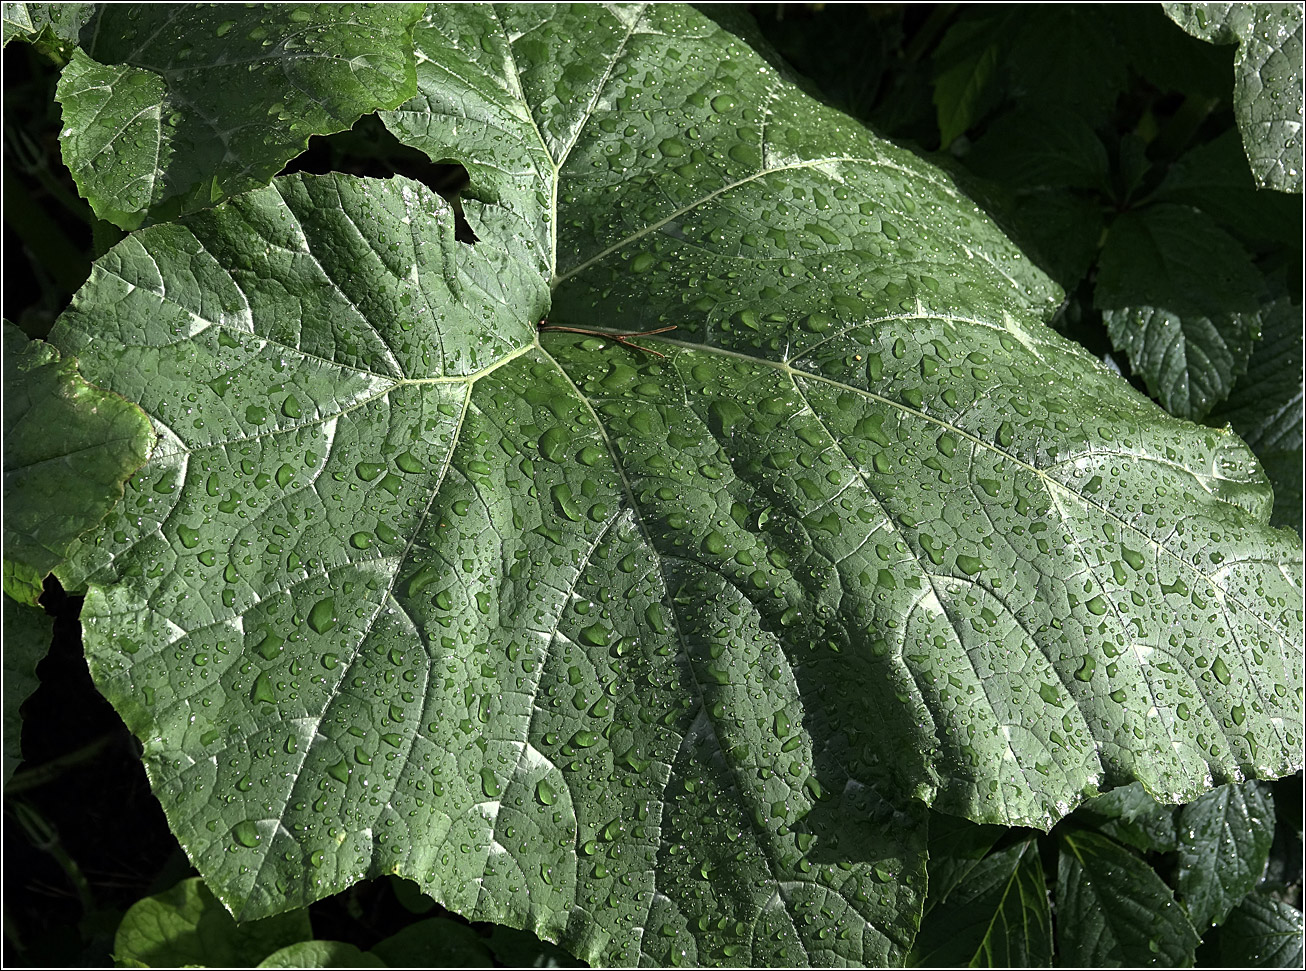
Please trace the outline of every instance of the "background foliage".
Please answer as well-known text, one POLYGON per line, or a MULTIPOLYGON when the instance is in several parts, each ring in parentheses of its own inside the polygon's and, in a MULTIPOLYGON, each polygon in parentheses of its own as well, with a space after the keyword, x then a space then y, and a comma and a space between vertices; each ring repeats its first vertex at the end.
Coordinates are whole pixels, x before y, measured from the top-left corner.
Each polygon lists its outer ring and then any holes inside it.
MULTIPOLYGON (((1184 33, 1156 7, 1066 8, 757 6, 751 12, 770 41, 824 98, 943 166, 1070 296, 1052 322, 1179 416, 1234 427, 1256 451, 1275 486, 1274 522, 1301 530, 1301 197, 1255 186, 1254 177, 1299 192, 1290 163, 1248 166, 1238 128, 1249 54, 1235 23, 1216 47, 1184 33)), ((115 956, 140 963, 367 963, 551 963, 568 957, 517 933, 439 915, 405 882, 385 879, 351 889, 259 934, 236 932, 200 885, 181 881, 188 869, 146 785, 132 740, 86 678, 75 621, 80 604, 51 587, 43 601, 57 631, 38 691, 26 707, 25 767, 5 790, 10 854, 5 881, 33 902, 7 912, 6 951, 29 964, 115 956), (343 940, 304 945, 314 932, 343 940)), ((1159 807, 1134 786, 1091 801, 1047 835, 932 817, 930 891, 912 960, 928 964, 1069 964, 1300 963, 1300 780, 1222 788, 1183 808, 1159 807)), ((35 46, 6 44, 5 232, 29 268, 6 274, 5 312, 32 336, 44 336, 98 258, 132 220, 118 202, 84 204, 60 163, 58 97, 77 103, 35 46)), ((364 116, 352 131, 313 140, 292 169, 409 175, 448 193, 466 180, 459 168, 433 166, 364 116)), ((35 637, 40 615, 13 622, 6 599, 6 691, 24 662, 8 646, 35 637)), ((199 196, 151 193, 149 205, 190 207, 199 196)), ((353 122, 362 111, 343 108, 326 130, 353 122)))

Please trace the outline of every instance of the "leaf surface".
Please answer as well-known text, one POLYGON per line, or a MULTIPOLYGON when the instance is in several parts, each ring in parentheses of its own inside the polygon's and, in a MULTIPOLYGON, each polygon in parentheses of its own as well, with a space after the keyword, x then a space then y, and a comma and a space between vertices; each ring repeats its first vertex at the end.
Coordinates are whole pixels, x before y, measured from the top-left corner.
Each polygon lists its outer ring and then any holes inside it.
POLYGON ((1101 255, 1094 301, 1102 313, 1114 346, 1128 355, 1133 371, 1142 376, 1151 392, 1171 414, 1199 420, 1231 392, 1236 378, 1245 371, 1255 341, 1260 333, 1260 276, 1242 246, 1204 214, 1192 208, 1171 204, 1161 204, 1124 214, 1113 222, 1101 255))
POLYGON ((74 361, 63 359, 49 343, 29 339, 18 327, 4 321, 4 547, 6 592, 23 602, 36 603, 42 578, 64 559, 74 539, 100 521, 122 494, 124 480, 145 462, 153 439, 149 421, 141 409, 119 396, 89 385, 77 371, 74 361))
POLYGON ((1281 191, 1301 193, 1303 188, 1303 100, 1304 58, 1303 7, 1295 3, 1164 3, 1167 15, 1192 35, 1217 44, 1239 44, 1234 63, 1234 105, 1246 155, 1258 184, 1281 191))
POLYGON ((1191 966, 1199 937, 1170 889, 1143 859, 1111 840, 1092 831, 1068 832, 1062 837, 1058 873, 1057 901, 1058 905, 1057 940, 1058 959, 1065 966, 1099 967, 1146 966, 1178 967, 1191 966))
POLYGON ((117 963, 130 967, 252 967, 278 949, 312 938, 308 911, 300 910, 238 925, 199 878, 188 878, 162 893, 140 899, 124 915, 114 939, 114 956, 117 963))
POLYGON ((153 784, 188 855, 242 918, 307 903, 370 874, 399 873, 465 916, 515 924, 602 963, 901 961, 918 924, 924 885, 924 798, 977 819, 1049 825, 1089 793, 1138 778, 1170 799, 1201 792, 1209 774, 1281 774, 1300 762, 1300 545, 1263 525, 1270 494, 1249 452, 1231 436, 1173 420, 1040 323, 1060 295, 939 172, 799 94, 737 40, 688 8, 458 7, 419 28, 419 95, 386 123, 431 156, 465 160, 474 184, 463 208, 480 242, 456 243, 449 206, 407 180, 289 177, 176 224, 142 229, 101 259, 56 331, 98 379, 130 384, 161 432, 159 455, 133 482, 123 540, 108 523, 66 576, 90 578, 83 625, 95 679, 142 739, 153 784), (535 331, 543 315, 553 324, 617 332, 677 325, 638 352, 604 336, 535 331))
POLYGON ((1229 399, 1216 408, 1209 418, 1210 423, 1228 422, 1256 453, 1274 487, 1275 499, 1271 522, 1276 525, 1291 526, 1302 536, 1303 369, 1302 309, 1285 296, 1269 304, 1263 315, 1262 337, 1253 350, 1246 375, 1239 379, 1229 399))
POLYGON ((1194 926, 1202 931, 1214 924, 1222 923, 1231 910, 1247 896, 1264 874, 1274 832, 1274 806, 1269 787, 1254 783, 1222 786, 1183 807, 1178 816, 1179 841, 1178 845, 1179 863, 1176 888, 1194 926))
POLYGON ((420 4, 230 7, 176 4, 168 5, 102 5, 80 32, 81 43, 62 74, 55 94, 63 110, 62 157, 96 215, 126 229, 208 205, 266 182, 306 145, 310 135, 346 130, 364 113, 396 106, 413 95, 412 25, 422 9, 420 4))
POLYGON ((261 968, 337 968, 386 967, 385 962, 368 952, 364 952, 354 945, 337 941, 314 940, 299 942, 280 948, 261 961, 257 966, 261 968))
POLYGON ((1298 968, 1303 964, 1303 940, 1306 935, 1306 924, 1301 910, 1288 903, 1265 894, 1253 893, 1233 910, 1219 932, 1219 954, 1222 966, 1298 968))
POLYGON ((1053 951, 1052 920, 1043 868, 1040 862, 1036 839, 1017 843, 986 856, 924 921, 910 963, 919 966, 960 967, 1050 967, 1053 951))

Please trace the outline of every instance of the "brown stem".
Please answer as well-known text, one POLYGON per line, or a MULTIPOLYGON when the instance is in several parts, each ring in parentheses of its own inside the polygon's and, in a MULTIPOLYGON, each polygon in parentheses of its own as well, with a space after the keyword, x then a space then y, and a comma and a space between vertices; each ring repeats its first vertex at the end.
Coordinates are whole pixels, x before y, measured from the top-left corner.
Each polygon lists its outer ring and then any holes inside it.
POLYGON ((639 332, 631 332, 620 334, 567 326, 550 324, 546 320, 539 323, 538 329, 542 331, 546 330, 567 332, 612 339, 624 346, 654 355, 660 358, 665 358, 665 354, 653 349, 636 344, 628 338, 654 335, 677 329, 677 325, 671 325, 639 332))

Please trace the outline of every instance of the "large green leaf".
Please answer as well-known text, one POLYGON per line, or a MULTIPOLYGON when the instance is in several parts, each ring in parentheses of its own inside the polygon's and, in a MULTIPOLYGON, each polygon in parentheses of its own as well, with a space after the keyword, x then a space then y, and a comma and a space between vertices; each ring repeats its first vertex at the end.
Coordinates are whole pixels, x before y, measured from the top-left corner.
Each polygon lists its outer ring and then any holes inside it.
POLYGON ((911 943, 924 893, 924 811, 910 795, 977 819, 1049 825, 1089 793, 1137 778, 1168 800, 1194 796, 1216 778, 1281 774, 1301 763, 1300 543, 1264 525, 1271 493, 1237 438, 1174 420, 1040 323, 1060 295, 937 170, 800 95, 735 38, 685 7, 436 8, 419 31, 419 96, 386 121, 429 155, 463 160, 474 182, 463 208, 480 242, 456 243, 450 208, 414 182, 292 176, 183 221, 137 232, 100 260, 55 333, 97 379, 131 387, 163 438, 123 510, 60 576, 89 586, 82 620, 95 679, 145 744, 145 764, 179 840, 221 898, 242 918, 303 904, 369 875, 398 872, 465 916, 517 924, 592 961, 775 963, 900 960, 911 943), (677 325, 640 352, 600 336, 535 331, 543 315, 553 324, 620 332, 677 325))
POLYGON ((1303 188, 1303 106, 1304 52, 1302 4, 1294 3, 1238 3, 1164 3, 1166 14, 1193 36, 1218 44, 1239 44, 1234 63, 1235 76, 1234 105, 1246 155, 1259 185, 1300 194, 1303 188))
POLYGON ((63 559, 76 538, 99 522, 122 495, 124 481, 146 461, 153 439, 149 421, 138 407, 119 396, 91 386, 78 373, 74 361, 62 359, 52 345, 28 338, 18 327, 4 321, 4 528, 5 591, 16 599, 34 604, 41 591, 41 579, 63 559))
POLYGON ((81 48, 73 51, 59 82, 56 95, 63 109, 62 158, 97 216, 130 230, 148 217, 157 219, 198 208, 264 183, 305 147, 310 136, 348 129, 363 113, 396 106, 414 94, 411 28, 423 8, 418 4, 210 6, 195 4, 105 4, 80 29, 81 48))

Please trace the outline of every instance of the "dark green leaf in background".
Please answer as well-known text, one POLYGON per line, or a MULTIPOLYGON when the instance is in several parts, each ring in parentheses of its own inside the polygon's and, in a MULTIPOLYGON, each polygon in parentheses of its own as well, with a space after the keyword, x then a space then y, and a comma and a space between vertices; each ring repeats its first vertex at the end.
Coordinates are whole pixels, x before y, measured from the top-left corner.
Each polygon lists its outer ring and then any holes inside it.
POLYGON ((124 481, 146 461, 154 436, 144 412, 124 398, 89 385, 77 372, 75 361, 61 357, 52 345, 27 338, 16 326, 4 321, 4 549, 6 593, 22 602, 36 603, 42 578, 63 560, 75 538, 98 523, 122 495, 124 481))
MULTIPOLYGON (((1179 92, 1190 98, 1232 102, 1234 49, 1210 44, 1190 35, 1166 15, 1162 6, 1154 3, 1115 3, 1106 7, 1104 13, 1113 22, 1115 38, 1126 50, 1129 66, 1162 92, 1179 92)), ((1239 154, 1246 164, 1239 144, 1239 154)))
POLYGON ((1171 852, 1178 848, 1178 832, 1175 820, 1176 806, 1158 804, 1138 783, 1113 790, 1087 802, 1077 811, 1076 818, 1093 825, 1100 832, 1116 840, 1145 851, 1171 852))
POLYGON ((1010 97, 1072 114, 1094 127, 1108 117, 1127 81, 1125 52, 1112 27, 1108 6, 1096 4, 1018 4, 1019 28, 1012 41, 1009 57, 1004 65, 1010 97))
POLYGON ((1100 260, 1094 302, 1102 313, 1115 348, 1127 354, 1134 373, 1142 376, 1151 392, 1170 413, 1199 420, 1231 392, 1236 378, 1244 372, 1260 329, 1260 275, 1239 243, 1200 210, 1163 203, 1125 214, 1113 221, 1100 260))
POLYGON ((1300 968, 1303 964, 1303 937, 1306 932, 1302 911, 1288 903, 1260 893, 1253 893, 1244 899, 1230 914, 1218 934, 1218 951, 1220 967, 1280 968, 1300 968))
POLYGON ((1010 12, 966 11, 947 33, 934 54, 934 102, 936 107, 942 147, 946 148, 997 103, 1000 97, 995 80, 1001 57, 1009 42, 1010 12))
POLYGON ((414 93, 411 29, 423 6, 419 4, 284 5, 208 8, 190 4, 119 4, 102 6, 81 32, 81 44, 62 74, 57 91, 65 127, 61 140, 64 162, 97 215, 124 228, 200 208, 264 183, 304 148, 311 135, 347 130, 363 113, 399 105, 414 93))
POLYGON ((386 963, 371 953, 362 951, 354 945, 337 941, 315 940, 296 943, 278 949, 258 964, 259 968, 332 968, 387 967, 386 963))
POLYGON ((22 721, 19 707, 38 687, 37 666, 49 650, 53 631, 53 620, 40 608, 16 601, 5 595, 3 599, 3 733, 4 747, 3 780, 6 784, 22 758, 21 751, 22 721))
POLYGON ((1210 925, 1222 923, 1229 912, 1252 890, 1264 872, 1274 830, 1274 806, 1268 785, 1250 782, 1219 787, 1182 808, 1178 814, 1179 860, 1176 888, 1194 927, 1203 933, 1210 925))
POLYGON ((473 928, 445 917, 433 917, 412 924, 374 946, 370 953, 391 967, 425 968, 434 967, 488 967, 491 963, 491 952, 486 941, 473 928))
POLYGON ((114 941, 114 957, 119 964, 131 967, 205 966, 210 967, 252 967, 280 948, 311 939, 312 933, 307 910, 297 910, 260 920, 237 923, 198 878, 190 878, 159 894, 141 899, 124 916, 114 941))
POLYGON ((1301 194, 1303 186, 1303 93, 1302 89, 1304 46, 1302 5, 1298 3, 1164 3, 1167 14, 1192 35, 1217 44, 1239 44, 1234 63, 1235 78, 1234 105, 1246 155, 1258 184, 1269 188, 1301 194))
POLYGON ((1035 839, 1021 841, 985 857, 924 921, 909 963, 917 966, 1030 967, 1051 966, 1053 953, 1052 922, 1045 879, 1035 839))
POLYGON ((1159 202, 1172 202, 1199 208, 1242 237, 1256 241, 1266 240, 1300 247, 1302 232, 1302 199, 1297 195, 1256 187, 1250 172, 1236 131, 1230 130, 1224 134, 1187 152, 1170 167, 1154 198, 1159 202))
POLYGON ((1262 337, 1255 347, 1245 375, 1239 378, 1229 399, 1214 410, 1208 420, 1212 423, 1228 422, 1253 449, 1274 486, 1275 500, 1271 523, 1292 527, 1302 536, 1303 392, 1303 374, 1302 307, 1283 295, 1266 308, 1262 318, 1262 337))
POLYGON ((1002 827, 977 823, 938 812, 930 814, 928 853, 928 895, 925 906, 926 913, 946 899, 953 889, 963 883, 1005 831, 1002 827))
POLYGON ((1109 168, 1106 150, 1090 125, 1078 115, 1049 107, 1024 107, 1005 113, 992 122, 965 157, 966 167, 982 177, 1004 181, 1026 190, 1044 187, 1075 187, 1089 189, 1106 189, 1109 168))
POLYGON ((1062 834, 1057 886, 1057 950, 1059 964, 1070 967, 1191 966, 1199 937, 1169 887, 1143 859, 1113 841, 1092 831, 1073 831, 1062 834))

